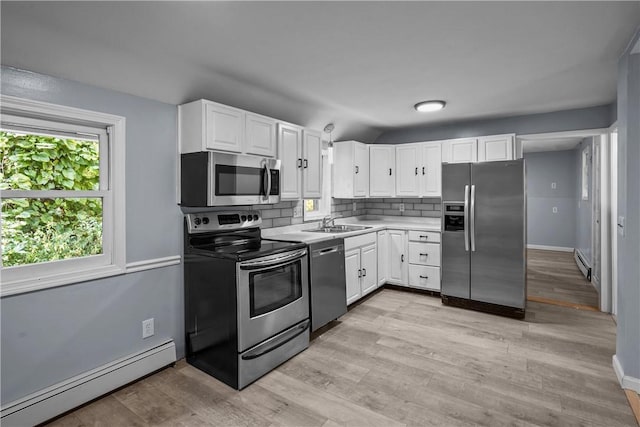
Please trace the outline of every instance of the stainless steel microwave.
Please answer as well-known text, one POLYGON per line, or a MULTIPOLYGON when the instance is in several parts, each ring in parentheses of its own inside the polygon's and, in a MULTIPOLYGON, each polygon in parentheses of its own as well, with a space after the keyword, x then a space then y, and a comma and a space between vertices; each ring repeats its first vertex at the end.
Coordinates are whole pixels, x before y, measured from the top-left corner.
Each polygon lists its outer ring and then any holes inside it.
POLYGON ((255 156, 228 154, 212 152, 197 152, 181 154, 181 205, 197 207, 202 206, 219 206, 242 205, 271 204, 278 203, 280 199, 280 160, 255 156))

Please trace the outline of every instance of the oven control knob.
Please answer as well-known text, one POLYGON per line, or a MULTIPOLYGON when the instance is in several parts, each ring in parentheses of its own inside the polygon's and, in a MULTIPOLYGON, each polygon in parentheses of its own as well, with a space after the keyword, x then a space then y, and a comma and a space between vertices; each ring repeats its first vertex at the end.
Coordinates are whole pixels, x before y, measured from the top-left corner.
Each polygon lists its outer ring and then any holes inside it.
POLYGON ((242 215, 241 218, 242 222, 243 222, 247 221, 247 217, 246 215, 242 215))
POLYGON ((195 225, 200 225, 201 223, 201 219, 199 218, 195 218, 194 221, 195 225))
POLYGON ((209 218, 207 217, 203 217, 202 222, 202 223, 206 225, 207 224, 209 223, 209 218))
POLYGON ((253 218, 256 222, 259 218, 258 215, 253 215, 253 218))

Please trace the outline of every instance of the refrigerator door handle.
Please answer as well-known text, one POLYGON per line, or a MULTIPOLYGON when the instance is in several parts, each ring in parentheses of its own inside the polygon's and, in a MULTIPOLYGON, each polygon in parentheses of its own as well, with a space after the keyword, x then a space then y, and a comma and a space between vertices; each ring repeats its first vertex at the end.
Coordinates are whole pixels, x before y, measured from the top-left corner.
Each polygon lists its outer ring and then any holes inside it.
POLYGON ((463 226, 464 230, 464 235, 465 251, 469 252, 469 185, 465 185, 464 198, 464 222, 463 226))
POLYGON ((475 251, 475 185, 471 185, 470 208, 470 237, 471 251, 475 251))

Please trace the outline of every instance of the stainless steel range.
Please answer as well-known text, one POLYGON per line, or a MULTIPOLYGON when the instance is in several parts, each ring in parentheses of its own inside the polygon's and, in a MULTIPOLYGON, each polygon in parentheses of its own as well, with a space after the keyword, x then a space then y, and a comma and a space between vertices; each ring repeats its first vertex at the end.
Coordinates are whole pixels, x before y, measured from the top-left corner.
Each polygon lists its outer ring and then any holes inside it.
POLYGON ((306 244, 261 239, 260 227, 261 219, 259 212, 254 211, 210 212, 185 215, 184 273, 187 362, 237 389, 241 389, 309 346, 309 311, 308 258, 306 244))

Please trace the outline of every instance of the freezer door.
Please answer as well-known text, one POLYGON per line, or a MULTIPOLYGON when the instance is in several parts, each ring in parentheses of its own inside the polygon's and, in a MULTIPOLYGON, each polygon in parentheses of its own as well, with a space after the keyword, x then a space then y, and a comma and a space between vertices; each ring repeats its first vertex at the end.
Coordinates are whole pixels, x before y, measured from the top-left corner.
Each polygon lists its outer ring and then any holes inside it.
POLYGON ((463 202, 465 194, 465 185, 470 184, 470 163, 461 163, 457 164, 442 164, 442 202, 452 201, 463 202))
POLYGON ((444 231, 442 235, 442 245, 441 252, 442 256, 441 275, 441 295, 470 299, 470 252, 466 251, 464 242, 465 232, 448 232, 444 231))
POLYGON ((524 163, 521 159, 514 161, 507 161, 478 163, 471 166, 472 184, 470 211, 471 277, 471 300, 524 309, 526 297, 526 249, 525 184, 524 163))
POLYGON ((441 294, 444 295, 468 299, 470 295, 470 252, 468 246, 468 220, 463 220, 464 227, 460 228, 459 223, 454 227, 448 227, 445 219, 447 202, 455 202, 456 205, 464 207, 464 211, 468 216, 468 206, 466 206, 468 199, 468 193, 471 177, 471 166, 468 162, 459 164, 442 164, 442 197, 443 201, 442 216, 443 228, 442 232, 441 263, 441 294))

